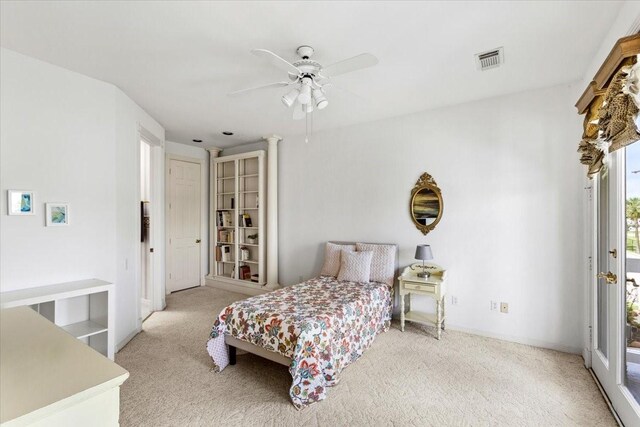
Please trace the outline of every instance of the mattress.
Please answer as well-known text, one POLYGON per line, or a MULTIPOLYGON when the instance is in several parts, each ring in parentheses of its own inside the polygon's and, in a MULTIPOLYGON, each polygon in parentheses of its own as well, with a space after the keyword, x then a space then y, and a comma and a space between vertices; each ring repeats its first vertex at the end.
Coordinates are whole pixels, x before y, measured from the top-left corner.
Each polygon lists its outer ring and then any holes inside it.
POLYGON ((336 384, 340 372, 347 366, 357 360, 372 343, 377 335, 389 328, 392 308, 391 287, 382 283, 363 283, 339 281, 332 277, 324 276, 272 292, 233 303, 224 309, 219 315, 213 326, 207 348, 217 371, 222 371, 228 364, 228 352, 223 336, 229 335, 292 359, 289 369, 292 377, 290 396, 293 403, 298 409, 326 398, 326 388, 336 384))

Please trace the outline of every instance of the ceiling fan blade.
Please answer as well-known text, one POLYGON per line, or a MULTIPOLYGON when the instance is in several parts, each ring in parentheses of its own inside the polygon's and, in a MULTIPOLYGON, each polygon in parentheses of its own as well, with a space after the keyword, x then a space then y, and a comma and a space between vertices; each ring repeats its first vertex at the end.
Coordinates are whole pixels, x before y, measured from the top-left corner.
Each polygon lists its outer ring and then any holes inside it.
POLYGON ((247 92, 264 89, 278 87, 282 87, 287 86, 293 83, 294 82, 274 82, 276 83, 272 83, 245 89, 234 91, 227 94, 227 95, 231 97, 241 95, 247 92))
POLYGON ((323 93, 327 94, 327 89, 330 91, 338 91, 360 99, 366 101, 368 101, 368 99, 348 89, 338 86, 331 82, 329 83, 325 83, 321 88, 323 93))
POLYGON ((293 113, 293 119, 296 120, 300 120, 306 117, 306 113, 303 108, 303 106, 300 102, 296 102, 294 106, 293 113))
POLYGON ((252 49, 250 52, 257 56, 266 59, 273 65, 283 70, 296 75, 296 76, 301 75, 302 71, 289 62, 272 52, 268 50, 264 49, 252 49))
POLYGON ((321 69, 320 74, 326 77, 331 77, 361 69, 373 66, 378 64, 378 59, 373 55, 369 53, 364 53, 327 66, 321 69))

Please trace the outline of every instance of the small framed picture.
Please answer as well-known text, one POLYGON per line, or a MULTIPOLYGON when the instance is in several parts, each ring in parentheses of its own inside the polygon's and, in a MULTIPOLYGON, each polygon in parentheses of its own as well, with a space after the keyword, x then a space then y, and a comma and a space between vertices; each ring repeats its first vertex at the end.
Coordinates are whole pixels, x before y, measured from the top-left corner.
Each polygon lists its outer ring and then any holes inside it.
POLYGON ((34 210, 35 206, 34 199, 34 191, 8 190, 8 215, 33 215, 35 214, 34 210))
POLYGON ((66 203, 46 203, 46 226, 65 226, 69 225, 69 205, 66 203))

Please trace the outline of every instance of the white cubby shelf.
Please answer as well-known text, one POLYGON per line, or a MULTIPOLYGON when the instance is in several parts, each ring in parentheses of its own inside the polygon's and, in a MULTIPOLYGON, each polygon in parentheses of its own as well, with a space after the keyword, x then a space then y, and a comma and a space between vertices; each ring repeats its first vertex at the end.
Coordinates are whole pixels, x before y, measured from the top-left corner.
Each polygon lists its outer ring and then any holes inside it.
POLYGON ((53 323, 68 333, 110 359, 114 361, 114 333, 113 284, 99 279, 89 279, 30 288, 0 293, 0 305, 2 309, 21 306, 28 306, 53 323))

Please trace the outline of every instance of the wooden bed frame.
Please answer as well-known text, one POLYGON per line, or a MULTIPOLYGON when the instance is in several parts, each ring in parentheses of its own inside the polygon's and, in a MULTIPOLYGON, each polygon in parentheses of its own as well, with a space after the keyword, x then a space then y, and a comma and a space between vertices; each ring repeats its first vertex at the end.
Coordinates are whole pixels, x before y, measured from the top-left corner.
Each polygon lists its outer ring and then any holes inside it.
MULTIPOLYGON (((243 341, 229 335, 225 335, 225 343, 228 347, 229 353, 229 365, 236 365, 237 348, 243 350, 283 365, 286 366, 290 366, 292 359, 275 352, 263 348, 248 342, 243 341)), ((396 254, 394 264, 394 282, 392 288, 392 303, 393 305, 394 292, 396 277, 398 276, 399 266, 399 248, 397 244, 383 243, 371 243, 369 244, 391 245, 396 247, 396 254)), ((329 243, 344 245, 355 245, 355 242, 340 242, 334 241, 329 243)))

